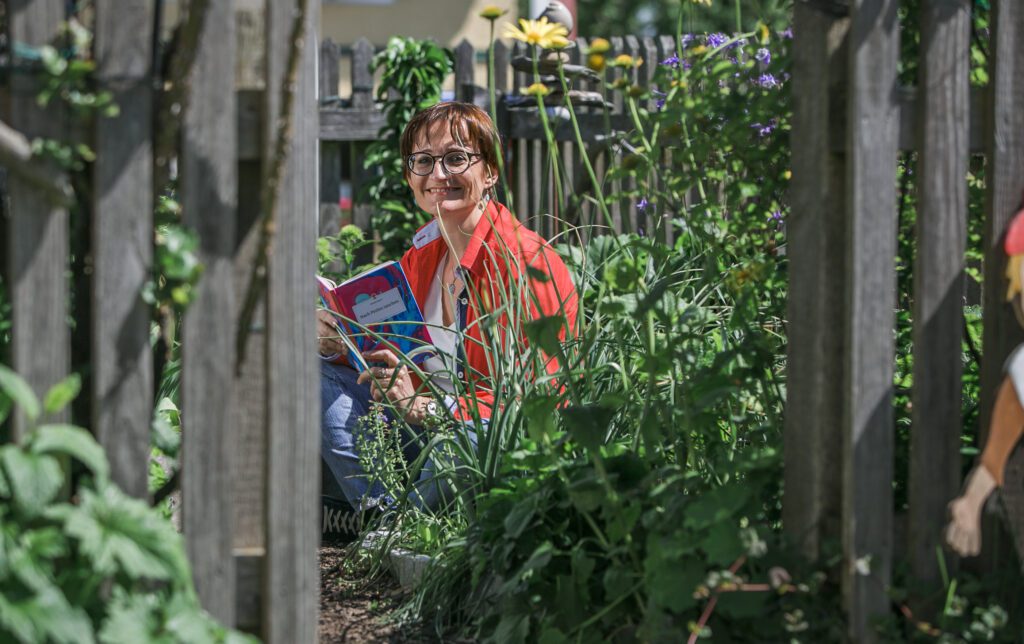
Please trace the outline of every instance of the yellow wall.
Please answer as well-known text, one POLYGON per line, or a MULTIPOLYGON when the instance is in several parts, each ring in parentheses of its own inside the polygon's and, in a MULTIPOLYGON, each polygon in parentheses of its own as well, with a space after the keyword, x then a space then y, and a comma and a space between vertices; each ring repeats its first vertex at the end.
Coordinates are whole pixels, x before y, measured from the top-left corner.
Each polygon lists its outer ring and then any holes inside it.
MULTIPOLYGON (((466 38, 478 51, 486 51, 489 40, 489 23, 478 15, 484 6, 491 5, 510 11, 497 22, 499 36, 502 24, 517 17, 517 0, 395 0, 389 4, 372 5, 323 2, 321 12, 321 37, 331 39, 340 45, 350 45, 363 36, 377 47, 383 47, 391 36, 430 38, 445 46, 454 47, 466 38)), ((339 95, 345 97, 350 95, 350 70, 347 58, 341 61, 339 95)), ((477 65, 476 76, 478 86, 486 85, 486 66, 477 65)), ((454 84, 449 82, 448 89, 454 84)))
MULTIPOLYGON (((517 0, 395 0, 386 4, 362 4, 357 0, 334 2, 328 1, 321 3, 320 38, 329 38, 340 45, 349 46, 363 36, 377 47, 383 47, 391 36, 430 38, 445 46, 454 47, 466 38, 478 51, 486 51, 489 37, 489 23, 478 15, 484 6, 493 5, 509 11, 497 23, 499 35, 504 24, 517 18, 517 0)), ((164 5, 164 29, 168 34, 179 18, 179 0, 168 0, 164 5)), ((343 58, 340 65, 340 84, 337 94, 347 98, 350 94, 350 59, 343 58)), ((260 12, 265 0, 235 0, 236 11, 251 14, 260 12)), ((240 24, 240 33, 245 32, 251 38, 259 38, 258 34, 250 33, 254 28, 257 32, 262 29, 258 16, 245 19, 245 25, 240 24)), ((477 85, 486 85, 486 65, 478 64, 476 72, 477 85)), ((248 65, 258 69, 263 61, 257 60, 238 61, 240 66, 248 65)), ((250 69, 248 73, 240 72, 240 78, 250 79, 256 71, 250 69)), ((447 89, 452 89, 453 82, 449 81, 447 89)))

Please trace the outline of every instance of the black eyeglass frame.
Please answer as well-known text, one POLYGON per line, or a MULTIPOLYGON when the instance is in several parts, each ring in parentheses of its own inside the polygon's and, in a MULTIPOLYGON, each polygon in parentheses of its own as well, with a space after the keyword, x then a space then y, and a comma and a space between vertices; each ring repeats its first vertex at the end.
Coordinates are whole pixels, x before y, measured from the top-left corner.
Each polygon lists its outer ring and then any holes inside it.
POLYGON ((417 176, 428 176, 433 173, 436 166, 437 160, 441 161, 442 167, 446 174, 451 175, 457 175, 465 173, 474 164, 473 157, 480 158, 484 156, 479 153, 474 153, 462 150, 451 150, 441 155, 432 155, 424 152, 420 152, 409 155, 406 161, 407 169, 413 174, 417 176), (469 162, 463 170, 455 171, 450 170, 445 160, 445 157, 454 154, 461 154, 469 157, 469 162), (428 172, 421 174, 415 170, 413 160, 419 156, 431 157, 432 163, 428 172))

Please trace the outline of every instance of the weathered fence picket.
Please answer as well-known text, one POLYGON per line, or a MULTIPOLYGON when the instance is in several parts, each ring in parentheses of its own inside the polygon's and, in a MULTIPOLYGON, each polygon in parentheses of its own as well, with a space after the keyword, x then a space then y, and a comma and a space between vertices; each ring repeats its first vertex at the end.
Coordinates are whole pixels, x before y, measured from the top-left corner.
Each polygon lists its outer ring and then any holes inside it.
POLYGON ((235 624, 235 568, 232 548, 234 499, 232 481, 235 430, 231 402, 234 398, 235 337, 237 308, 233 274, 238 186, 237 151, 237 93, 224 91, 224 80, 235 76, 235 21, 232 3, 210 3, 198 42, 191 84, 191 95, 184 116, 180 165, 181 203, 184 223, 196 231, 199 238, 199 256, 205 267, 195 291, 195 297, 185 314, 182 332, 182 485, 183 527, 197 591, 205 609, 218 619, 230 624, 235 624))
MULTIPOLYGON (((986 273, 983 288, 983 358, 981 368, 981 385, 979 445, 988 434, 991 407, 1002 376, 1002 367, 1008 353, 1024 339, 1024 331, 1004 303, 1006 284, 1002 271, 1002 247, 1005 228, 1015 213, 1021 208, 1024 189, 1024 102, 1024 3, 1002 0, 992 4, 990 60, 990 99, 986 125, 986 176, 986 222, 984 236, 986 273)), ((1016 508, 1014 535, 1019 548, 1024 549, 1024 488, 1020 484, 1024 471, 1024 451, 1018 448, 1006 466, 1007 477, 1001 493, 1005 506, 1016 508)), ((982 556, 989 561, 999 561, 999 552, 990 546, 993 540, 985 540, 982 556)), ((995 520, 987 518, 986 534, 994 534, 995 520)))
POLYGON ((942 582, 935 548, 941 544, 942 528, 947 518, 947 505, 959 487, 960 469, 961 397, 964 272, 966 245, 969 108, 970 5, 966 0, 936 0, 924 4, 918 102, 919 138, 917 245, 914 269, 913 345, 914 349, 912 415, 908 488, 908 554, 914 577, 934 588, 942 582))
POLYGON ((848 635, 853 642, 875 641, 870 620, 888 613, 889 599, 885 591, 890 581, 892 563, 894 436, 893 414, 894 334, 885 331, 895 327, 897 198, 895 187, 897 162, 898 110, 895 97, 899 37, 896 0, 856 0, 851 5, 850 56, 850 94, 848 98, 848 182, 846 187, 848 230, 846 261, 849 299, 847 338, 841 360, 847 369, 844 411, 843 525, 844 531, 843 589, 849 618, 848 635))
POLYGON ((292 4, 270 1, 267 5, 267 85, 264 128, 267 159, 275 159, 271 148, 279 135, 279 121, 285 108, 275 90, 283 85, 294 72, 293 120, 276 210, 273 245, 267 272, 267 430, 266 481, 267 491, 266 556, 263 591, 263 639, 270 644, 316 641, 319 580, 317 560, 320 468, 318 358, 311 349, 316 343, 315 320, 308 310, 315 297, 316 254, 318 185, 317 180, 316 62, 319 2, 304 2, 305 15, 298 16, 292 4), (294 71, 288 68, 294 34, 293 27, 300 18, 302 41, 294 71))
MULTIPOLYGON (((67 323, 67 306, 69 289, 66 279, 69 237, 68 211, 15 174, 8 174, 8 188, 10 207, 6 243, 12 330, 11 365, 28 383, 40 399, 45 392, 68 375, 70 367, 70 333, 67 323)), ((40 88, 38 62, 15 59, 20 68, 9 78, 8 124, 28 137, 66 138, 65 113, 56 103, 44 110, 37 105, 36 96, 40 88)), ((8 42, 18 42, 30 47, 40 47, 54 39, 58 25, 64 18, 65 3, 61 0, 13 0, 8 3, 6 14, 8 42)), ((20 413, 15 415, 12 430, 15 440, 26 431, 25 419, 20 413)), ((67 420, 69 415, 66 410, 53 420, 67 420)), ((60 171, 54 166, 50 171, 56 175, 60 171)))
POLYGON ((152 88, 148 52, 152 42, 153 8, 148 1, 115 2, 100 0, 96 3, 95 49, 97 86, 111 93, 119 109, 118 115, 96 119, 94 141, 96 160, 93 167, 93 264, 91 313, 93 384, 93 429, 112 463, 116 481, 132 496, 146 498, 151 419, 153 406, 153 362, 150 344, 150 310, 142 298, 142 286, 151 278, 153 218, 139 215, 153 211, 152 88))

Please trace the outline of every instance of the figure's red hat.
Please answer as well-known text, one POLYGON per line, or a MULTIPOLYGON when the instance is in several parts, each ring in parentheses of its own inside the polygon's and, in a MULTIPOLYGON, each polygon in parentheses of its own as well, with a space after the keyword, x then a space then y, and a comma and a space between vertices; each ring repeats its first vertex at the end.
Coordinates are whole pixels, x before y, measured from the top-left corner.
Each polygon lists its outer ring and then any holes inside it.
POLYGON ((1022 209, 1012 218, 1007 230, 1004 246, 1004 250, 1007 256, 1011 257, 1017 255, 1024 254, 1024 209, 1022 209))

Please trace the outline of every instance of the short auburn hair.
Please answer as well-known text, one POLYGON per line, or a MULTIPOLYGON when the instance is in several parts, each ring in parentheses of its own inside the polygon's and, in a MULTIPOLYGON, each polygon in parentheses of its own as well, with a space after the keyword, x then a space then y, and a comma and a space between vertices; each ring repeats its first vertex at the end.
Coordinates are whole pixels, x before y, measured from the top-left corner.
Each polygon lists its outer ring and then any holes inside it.
POLYGON ((408 176, 407 160, 413 152, 413 146, 420 135, 429 131, 437 123, 444 122, 448 124, 452 139, 475 149, 489 167, 492 173, 497 174, 499 166, 499 135, 489 115, 484 110, 472 103, 450 101, 436 104, 417 113, 405 127, 400 140, 400 152, 403 162, 403 172, 408 176))

